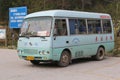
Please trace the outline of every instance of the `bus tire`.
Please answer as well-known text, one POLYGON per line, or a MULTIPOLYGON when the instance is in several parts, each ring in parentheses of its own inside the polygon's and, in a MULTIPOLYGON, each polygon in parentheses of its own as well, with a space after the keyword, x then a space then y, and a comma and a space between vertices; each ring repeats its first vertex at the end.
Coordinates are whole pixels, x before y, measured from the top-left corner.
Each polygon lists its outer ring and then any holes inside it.
POLYGON ((99 47, 97 51, 97 54, 95 55, 95 59, 99 61, 104 59, 105 53, 105 49, 103 47, 99 47))
POLYGON ((35 60, 31 60, 30 62, 34 65, 38 65, 40 62, 41 61, 35 60))
POLYGON ((69 51, 65 50, 66 51, 63 51, 61 55, 60 60, 58 63, 59 66, 64 67, 68 66, 70 62, 71 59, 69 51))

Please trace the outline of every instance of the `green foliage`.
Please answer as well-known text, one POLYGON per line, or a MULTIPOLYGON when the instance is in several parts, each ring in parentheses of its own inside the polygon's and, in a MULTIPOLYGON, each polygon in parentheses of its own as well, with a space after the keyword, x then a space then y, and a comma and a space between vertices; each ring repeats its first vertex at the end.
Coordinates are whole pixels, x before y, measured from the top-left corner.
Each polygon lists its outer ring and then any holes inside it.
POLYGON ((110 13, 115 20, 117 15, 118 17, 116 18, 120 19, 120 16, 118 16, 120 13, 120 7, 119 9, 120 1, 118 0, 0 0, 0 16, 1 16, 0 20, 4 20, 6 21, 8 20, 8 16, 9 8, 12 7, 27 6, 28 8, 28 13, 30 13, 43 10, 58 9, 65 9, 72 10, 87 11, 97 12, 110 13))
POLYGON ((118 0, 0 0, 0 20, 4 20, 6 21, 8 20, 8 16, 9 8, 12 7, 27 6, 28 8, 28 13, 30 13, 43 10, 58 9, 66 9, 71 10, 86 11, 99 12, 108 13, 112 15, 113 19, 120 19, 120 15, 119 17, 120 11, 120 7, 119 9, 120 1, 118 0))

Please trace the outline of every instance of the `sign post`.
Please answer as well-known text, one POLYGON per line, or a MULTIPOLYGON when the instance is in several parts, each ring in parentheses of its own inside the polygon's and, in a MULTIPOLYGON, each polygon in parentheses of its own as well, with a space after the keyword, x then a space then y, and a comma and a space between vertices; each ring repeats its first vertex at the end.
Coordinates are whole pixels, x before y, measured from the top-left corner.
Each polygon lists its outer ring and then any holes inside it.
POLYGON ((27 14, 27 7, 16 7, 14 8, 9 8, 9 27, 12 28, 21 28, 22 23, 24 18, 27 14))
MULTIPOLYGON (((20 27, 21 28, 24 17, 27 15, 27 7, 25 6, 21 7, 19 7, 9 8, 9 27, 11 30, 11 36, 12 34, 11 38, 12 36, 12 41, 11 45, 12 43, 12 47, 14 43, 13 43, 15 39, 15 37, 13 37, 15 35, 14 30, 15 28, 15 30, 18 29, 18 31, 20 27)), ((16 33, 19 34, 19 33, 20 32, 16 33)), ((17 35, 17 37, 18 37, 18 36, 17 35)))

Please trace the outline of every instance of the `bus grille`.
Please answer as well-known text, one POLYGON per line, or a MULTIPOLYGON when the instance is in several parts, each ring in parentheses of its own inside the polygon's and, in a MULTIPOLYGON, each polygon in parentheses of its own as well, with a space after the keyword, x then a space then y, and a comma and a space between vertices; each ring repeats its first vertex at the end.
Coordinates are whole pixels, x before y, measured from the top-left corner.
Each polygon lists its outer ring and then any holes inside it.
POLYGON ((24 49, 24 53, 27 54, 37 54, 38 51, 34 49, 24 49))

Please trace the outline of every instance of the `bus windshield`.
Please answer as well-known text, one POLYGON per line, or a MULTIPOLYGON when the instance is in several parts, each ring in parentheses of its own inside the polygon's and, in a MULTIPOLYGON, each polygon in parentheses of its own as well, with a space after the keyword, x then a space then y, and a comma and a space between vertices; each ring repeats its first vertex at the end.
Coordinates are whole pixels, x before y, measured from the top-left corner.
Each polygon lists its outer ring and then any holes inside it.
POLYGON ((50 30, 51 32, 50 28, 51 29, 52 18, 50 17, 40 17, 38 18, 31 18, 25 19, 22 25, 21 29, 20 36, 50 36, 50 30))

